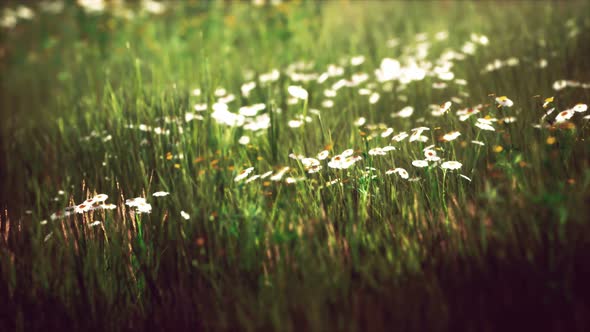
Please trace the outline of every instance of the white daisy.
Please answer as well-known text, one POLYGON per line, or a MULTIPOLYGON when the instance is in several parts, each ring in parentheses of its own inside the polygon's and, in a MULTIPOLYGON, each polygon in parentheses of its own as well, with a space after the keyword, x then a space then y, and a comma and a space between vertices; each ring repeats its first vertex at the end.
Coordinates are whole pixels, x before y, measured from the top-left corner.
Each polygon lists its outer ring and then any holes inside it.
POLYGON ((490 122, 485 121, 481 121, 479 120, 484 120, 480 118, 475 124, 475 126, 483 130, 491 131, 495 131, 495 129, 491 124, 490 122))
POLYGON ((93 199, 94 202, 99 202, 101 203, 107 200, 108 199, 108 195, 104 194, 97 194, 93 199))
POLYGON ((138 205, 137 206, 137 210, 136 212, 141 214, 142 213, 151 213, 152 209, 152 208, 151 204, 147 203, 142 203, 138 205))
POLYGON ((98 226, 103 222, 99 221, 95 221, 87 225, 90 227, 94 227, 98 226))
POLYGON ((241 171, 234 179, 235 182, 238 182, 244 179, 249 176, 249 175, 254 169, 254 167, 250 167, 241 171))
POLYGON ((448 141, 446 142, 454 140, 460 136, 462 134, 458 131, 452 131, 454 132, 450 132, 442 136, 443 140, 448 141))
POLYGON ((409 136, 409 134, 408 133, 404 131, 405 132, 401 132, 394 136, 392 138, 393 141, 399 142, 403 140, 409 136))
POLYGON ((323 160, 327 158, 329 154, 329 151, 328 150, 324 150, 320 152, 316 156, 318 160, 323 160))
POLYGON ((394 129, 390 127, 391 128, 387 128, 384 132, 381 133, 381 137, 385 138, 389 136, 393 133, 394 129))
POLYGON ((185 211, 181 211, 180 213, 181 217, 185 219, 185 220, 189 220, 190 219, 190 215, 186 212, 185 211))
POLYGON ((141 197, 135 197, 137 198, 127 199, 125 203, 125 204, 130 207, 138 207, 139 205, 146 204, 146 202, 145 198, 141 197))
POLYGON ((512 107, 514 102, 505 96, 500 96, 495 99, 499 107, 512 107))
POLYGON ((427 167, 428 166, 428 162, 425 160, 414 160, 413 162, 412 160, 412 165, 419 168, 427 167))
POLYGON ((247 136, 241 136, 239 140, 238 139, 238 143, 242 145, 246 145, 250 143, 250 138, 247 136))
POLYGON ((446 161, 441 164, 441 168, 444 169, 448 169, 453 170, 461 168, 462 164, 460 162, 456 161, 446 161))
POLYGON ((380 98, 380 97, 379 93, 375 92, 371 94, 369 98, 369 102, 370 104, 374 104, 377 103, 380 98))
POLYGON ((424 154, 425 156, 427 161, 436 161, 440 160, 440 157, 438 157, 436 151, 432 149, 426 149, 424 150, 424 154))
POLYGON ((588 108, 587 104, 578 103, 580 104, 576 104, 572 109, 573 110, 576 112, 583 113, 581 112, 586 112, 588 108))
POLYGON ((570 109, 562 111, 556 116, 555 121, 557 123, 561 123, 566 121, 573 117, 573 116, 575 113, 576 112, 572 109, 570 109))
POLYGON ((299 86, 289 86, 288 89, 289 94, 294 97, 301 100, 306 100, 308 97, 308 92, 303 87, 299 86))

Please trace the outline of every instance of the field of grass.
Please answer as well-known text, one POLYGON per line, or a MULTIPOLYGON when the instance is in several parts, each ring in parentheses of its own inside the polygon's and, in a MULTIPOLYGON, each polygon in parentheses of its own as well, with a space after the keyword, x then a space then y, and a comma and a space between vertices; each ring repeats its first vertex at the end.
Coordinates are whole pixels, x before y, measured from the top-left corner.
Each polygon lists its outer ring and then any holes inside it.
POLYGON ((64 330, 353 331, 496 331, 519 330, 587 331, 590 327, 590 118, 586 105, 590 100, 590 4, 585 1, 409 2, 344 1, 265 3, 207 1, 135 2, 85 0, 35 3, 5 2, 0 18, 0 331, 64 330))

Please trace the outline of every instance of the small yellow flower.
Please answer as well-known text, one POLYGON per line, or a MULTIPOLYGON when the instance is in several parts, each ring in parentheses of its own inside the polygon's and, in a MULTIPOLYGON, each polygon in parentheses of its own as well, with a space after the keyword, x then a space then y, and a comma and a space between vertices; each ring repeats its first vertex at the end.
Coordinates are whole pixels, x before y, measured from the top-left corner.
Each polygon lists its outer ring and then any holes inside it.
POLYGON ((497 145, 493 148, 494 152, 499 153, 503 151, 503 147, 501 145, 497 145))
POLYGON ((544 101, 543 108, 546 108, 548 105, 554 101, 554 97, 548 97, 550 98, 546 98, 544 101))
POLYGON ((549 136, 546 140, 546 144, 551 145, 552 145, 556 142, 556 138, 553 136, 549 136))
POLYGON ((181 165, 177 163, 175 165, 174 163, 174 168, 179 169, 181 168, 181 165))
POLYGON ((166 155, 166 160, 171 160, 173 156, 171 152, 167 152, 166 155))

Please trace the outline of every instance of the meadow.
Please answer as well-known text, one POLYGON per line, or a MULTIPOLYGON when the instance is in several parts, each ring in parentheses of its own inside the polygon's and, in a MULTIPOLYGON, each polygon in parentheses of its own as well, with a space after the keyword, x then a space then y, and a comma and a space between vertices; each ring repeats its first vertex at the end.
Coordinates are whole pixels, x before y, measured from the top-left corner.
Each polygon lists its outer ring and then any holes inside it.
POLYGON ((253 1, 80 1, 6 2, 0 6, 0 331, 62 330, 351 331, 488 331, 529 330, 582 331, 590 329, 590 144, 590 60, 590 3, 583 1, 381 1, 253 1))

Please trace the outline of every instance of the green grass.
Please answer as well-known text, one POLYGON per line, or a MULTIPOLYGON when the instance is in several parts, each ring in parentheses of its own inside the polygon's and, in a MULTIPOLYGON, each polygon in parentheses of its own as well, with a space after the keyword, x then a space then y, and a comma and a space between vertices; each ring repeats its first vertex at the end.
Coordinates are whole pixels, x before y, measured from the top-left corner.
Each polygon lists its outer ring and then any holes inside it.
POLYGON ((554 90, 554 82, 563 79, 590 83, 590 23, 587 2, 446 2, 297 2, 257 7, 243 3, 172 1, 164 14, 157 15, 138 11, 131 20, 112 7, 101 14, 89 14, 69 1, 60 13, 43 13, 34 5, 35 17, 0 31, 0 209, 0 330, 73 329, 133 330, 166 329, 316 331, 418 330, 422 331, 587 330, 590 325, 587 254, 590 249, 590 158, 588 113, 579 113, 563 124, 550 124, 558 112, 590 101, 590 89, 580 86, 554 90), (489 42, 454 63, 452 70, 465 86, 449 80, 445 89, 432 88, 440 79, 431 76, 405 84, 376 82, 374 71, 386 56, 406 63, 415 57, 420 32, 432 46, 423 60, 434 63, 446 49, 460 52, 473 33, 488 36, 489 42), (210 114, 220 86, 237 97, 228 107, 234 114, 242 106, 263 103, 271 126, 255 132, 218 123, 210 114), (102 192, 116 208, 51 219, 52 214, 102 192), (462 162, 461 169, 444 171, 437 162, 420 169, 410 163, 423 157, 422 149, 434 143, 441 159, 462 162), (390 126, 396 134, 423 125, 428 142, 396 142, 379 135, 390 126), (319 74, 340 62, 344 75, 323 81, 294 82, 292 71, 319 74), (289 157, 290 153, 313 157, 325 148, 331 151, 318 173, 308 174, 302 163, 289 157), (340 89, 336 98, 324 97, 325 88, 360 71, 369 74, 367 82, 340 89), (290 166, 282 180, 256 179, 249 183, 234 180, 241 170, 254 166, 251 175, 280 170, 290 166), (327 167, 330 159, 348 148, 363 159, 344 171, 327 167), (516 116, 516 123, 494 122, 495 132, 475 128, 476 118, 516 116), (124 200, 144 196, 153 209, 150 214, 136 214, 124 200), (289 105, 288 86, 301 84, 309 93, 308 100, 289 105), (450 112, 440 117, 431 116, 429 106, 454 99, 450 112), (486 64, 517 57, 519 64, 485 72, 486 64), (462 122, 455 112, 480 104, 481 112, 462 122), (262 85, 258 77, 276 68, 282 73, 277 81, 262 85), (504 95, 514 101, 513 107, 497 108, 494 97, 504 95), (365 87, 381 96, 375 105, 357 91, 365 87), (411 118, 390 117, 407 105, 415 109, 411 118), (370 156, 370 148, 396 146, 384 156, 370 156), (411 182, 386 171, 398 167, 408 170, 411 182), (243 82, 258 82, 247 98, 240 93, 243 82), (292 129, 288 122, 302 115, 312 120, 292 129), (454 130, 462 135, 446 143, 439 137, 454 130), (140 125, 169 130, 168 134, 139 130, 140 125), (349 57, 365 55, 362 65, 351 66, 349 57), (310 64, 308 70, 292 69, 299 60, 310 64), (197 102, 209 105, 206 112, 194 112, 197 102), (186 123, 187 111, 204 116, 186 123), (544 121, 540 118, 553 105, 557 110, 544 121), (448 39, 435 40, 439 31, 448 31, 448 39), (321 106, 324 99, 334 99, 333 108, 321 106), (250 137, 249 145, 237 143, 244 134, 250 137), (152 197, 157 190, 170 192, 170 196, 152 197), (543 108, 545 98, 556 97, 550 107, 543 108), (359 117, 367 118, 363 127, 354 125, 359 117), (392 37, 399 41, 397 47, 386 46, 392 37))

